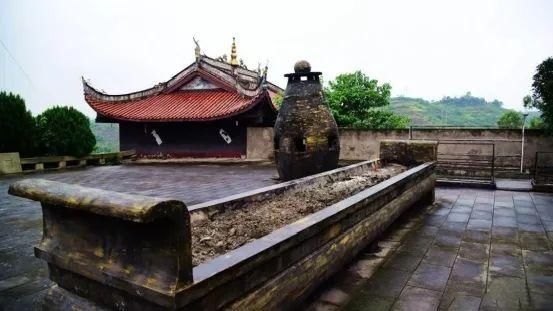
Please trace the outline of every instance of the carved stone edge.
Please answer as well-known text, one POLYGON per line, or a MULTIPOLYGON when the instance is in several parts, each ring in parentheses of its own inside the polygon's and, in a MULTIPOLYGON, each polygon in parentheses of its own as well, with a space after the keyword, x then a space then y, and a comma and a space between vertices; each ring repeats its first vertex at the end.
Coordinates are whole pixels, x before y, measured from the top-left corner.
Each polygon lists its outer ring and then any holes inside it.
POLYGON ((62 206, 78 210, 82 210, 101 215, 119 218, 130 221, 142 223, 150 222, 157 219, 164 218, 171 218, 172 215, 180 215, 183 213, 189 214, 185 204, 181 201, 168 199, 126 194, 110 191, 90 188, 62 183, 43 179, 26 179, 10 185, 8 192, 9 194, 56 206, 62 206))

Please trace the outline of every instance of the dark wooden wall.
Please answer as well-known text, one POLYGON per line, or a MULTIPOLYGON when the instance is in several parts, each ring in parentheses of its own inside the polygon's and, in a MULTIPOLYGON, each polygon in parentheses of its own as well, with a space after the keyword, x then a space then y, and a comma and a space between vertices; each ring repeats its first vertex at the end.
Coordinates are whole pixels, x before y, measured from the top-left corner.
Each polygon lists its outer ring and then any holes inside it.
POLYGON ((135 149, 138 156, 189 157, 238 157, 246 155, 246 135, 247 127, 245 123, 239 121, 237 126, 236 121, 230 120, 225 121, 207 122, 195 122, 147 123, 125 122, 120 122, 120 138, 121 150, 135 149), (223 139, 219 133, 220 128, 225 130, 233 141, 229 144, 223 139), (158 145, 152 133, 154 129, 162 141, 161 145, 158 145))

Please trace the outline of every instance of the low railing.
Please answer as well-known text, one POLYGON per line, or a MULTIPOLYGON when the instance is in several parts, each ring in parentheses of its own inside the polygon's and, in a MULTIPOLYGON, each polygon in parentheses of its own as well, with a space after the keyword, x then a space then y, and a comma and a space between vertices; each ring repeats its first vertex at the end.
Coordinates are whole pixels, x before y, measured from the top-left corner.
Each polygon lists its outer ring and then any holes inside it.
POLYGON ((459 180, 480 183, 493 184, 495 180, 495 171, 496 167, 495 158, 495 145, 492 143, 481 143, 443 142, 439 142, 438 149, 436 174, 439 180, 452 181, 459 180), (490 146, 485 148, 489 149, 489 154, 472 153, 469 151, 457 152, 456 149, 467 150, 466 145, 490 146), (446 152, 440 150, 440 146, 450 146, 446 152), (462 148, 455 148, 458 146, 462 148))
POLYGON ((61 169, 66 168, 72 168, 81 167, 89 165, 103 165, 107 163, 113 162, 117 163, 125 159, 134 157, 136 153, 135 150, 128 150, 119 152, 91 154, 84 157, 62 156, 50 156, 26 158, 20 158, 22 172, 32 172, 61 169))
MULTIPOLYGON (((500 131, 505 130, 494 127, 447 126, 417 125, 409 127, 409 139, 414 140, 436 140, 442 145, 452 143, 460 144, 465 147, 463 151, 458 153, 465 155, 465 160, 474 159, 476 167, 484 162, 491 162, 489 158, 488 149, 484 146, 493 144, 495 149, 494 156, 494 176, 498 178, 529 178, 528 174, 521 172, 520 168, 521 160, 521 139, 515 135, 493 136, 488 137, 480 135, 473 135, 469 132, 459 132, 454 135, 450 134, 443 137, 440 136, 439 130, 483 130, 500 131), (483 157, 472 155, 480 155, 486 153, 483 157)), ((526 155, 525 168, 533 167, 534 163, 526 155)), ((490 169, 486 168, 485 175, 489 175, 490 169)), ((513 129, 504 131, 516 133, 517 131, 513 129)))

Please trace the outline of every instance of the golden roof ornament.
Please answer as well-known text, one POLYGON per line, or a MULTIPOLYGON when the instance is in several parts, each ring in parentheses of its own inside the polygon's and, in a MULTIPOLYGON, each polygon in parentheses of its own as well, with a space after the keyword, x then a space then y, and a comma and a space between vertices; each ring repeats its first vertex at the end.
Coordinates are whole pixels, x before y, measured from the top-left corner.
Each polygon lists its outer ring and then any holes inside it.
POLYGON ((235 37, 233 37, 233 41, 231 49, 231 55, 230 64, 233 66, 238 66, 239 64, 237 57, 236 45, 235 41, 235 37))

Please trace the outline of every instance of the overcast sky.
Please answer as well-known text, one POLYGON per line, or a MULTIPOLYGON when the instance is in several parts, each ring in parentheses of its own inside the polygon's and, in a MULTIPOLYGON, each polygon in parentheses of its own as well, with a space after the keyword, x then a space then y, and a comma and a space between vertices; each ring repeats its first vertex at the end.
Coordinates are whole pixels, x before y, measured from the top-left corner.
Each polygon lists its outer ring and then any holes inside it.
POLYGON ((325 82, 340 73, 361 70, 372 78, 392 84, 393 96, 402 95, 436 100, 444 96, 459 96, 469 91, 476 96, 503 101, 508 108, 522 109, 522 97, 530 92, 531 79, 537 65, 553 53, 553 0, 443 1, 257 1, 52 1, 0 0, 0 39, 5 47, 0 45, 0 89, 17 92, 26 99, 28 107, 36 114, 53 105, 71 105, 91 116, 93 112, 83 100, 80 76, 90 79, 94 86, 109 93, 125 93, 143 89, 166 80, 195 60, 193 36, 199 39, 203 54, 214 57, 230 53, 232 37, 236 37, 239 56, 251 69, 269 62, 269 80, 285 88, 285 81, 282 75, 291 71, 295 61, 301 59, 309 60, 314 70, 323 71, 325 82))

